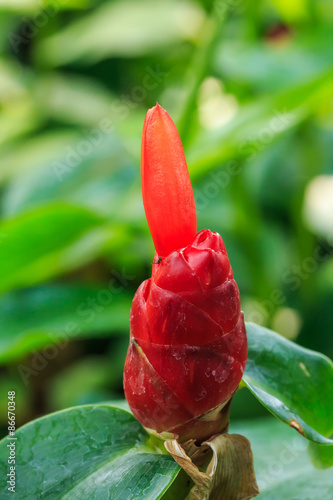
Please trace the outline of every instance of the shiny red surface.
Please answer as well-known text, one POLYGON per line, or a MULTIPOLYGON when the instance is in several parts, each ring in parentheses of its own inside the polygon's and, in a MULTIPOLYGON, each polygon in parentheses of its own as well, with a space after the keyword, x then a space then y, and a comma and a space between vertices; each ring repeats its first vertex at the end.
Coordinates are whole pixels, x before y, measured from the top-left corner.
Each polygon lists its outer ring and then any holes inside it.
POLYGON ((143 200, 147 220, 154 243, 158 255, 166 257, 170 252, 188 245, 194 238, 196 234, 196 214, 194 197, 181 140, 175 125, 166 111, 158 104, 148 111, 143 127, 141 153, 141 177, 143 200))
POLYGON ((141 284, 134 298, 130 315, 131 338, 125 365, 124 384, 126 398, 136 418, 145 426, 160 432, 178 430, 190 420, 203 414, 228 400, 236 390, 244 371, 247 355, 247 342, 244 322, 240 307, 239 293, 221 236, 208 230, 204 230, 197 234, 191 243, 182 249, 172 252, 158 264, 153 264, 153 277, 141 284))

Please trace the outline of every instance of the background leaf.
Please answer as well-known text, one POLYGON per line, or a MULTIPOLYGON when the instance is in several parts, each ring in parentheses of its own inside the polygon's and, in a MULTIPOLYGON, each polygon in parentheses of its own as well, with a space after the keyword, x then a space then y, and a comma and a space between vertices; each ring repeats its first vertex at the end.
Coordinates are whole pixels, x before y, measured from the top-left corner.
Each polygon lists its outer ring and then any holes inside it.
POLYGON ((0 327, 3 333, 0 339, 0 363, 8 362, 20 358, 35 349, 41 349, 45 346, 69 341, 78 338, 84 338, 88 335, 96 337, 108 335, 112 332, 119 332, 128 334, 129 325, 128 312, 130 308, 132 298, 123 291, 124 283, 119 282, 116 277, 111 275, 109 286, 92 286, 74 285, 68 286, 56 285, 23 290, 9 293, 0 297, 0 327))
POLYGON ((54 205, 25 214, 14 219, 1 221, 0 228, 1 239, 0 248, 0 270, 1 274, 0 291, 2 292, 20 285, 24 286, 33 284, 55 275, 67 268, 82 264, 89 256, 90 250, 85 254, 76 250, 75 255, 71 254, 71 245, 76 244, 93 229, 101 225, 103 221, 100 217, 84 209, 63 205, 54 205))
POLYGON ((314 466, 320 469, 322 468, 324 469, 329 468, 333 466, 333 447, 324 446, 311 442, 308 446, 308 452, 312 462, 314 466))
POLYGON ((332 484, 331 471, 315 470, 306 452, 307 444, 305 440, 279 421, 270 418, 256 421, 240 422, 231 424, 230 432, 242 434, 249 439, 253 453, 256 476, 260 494, 257 498, 261 500, 279 500, 283 499, 294 500, 299 500, 323 498, 330 498, 332 484))
POLYGON ((43 43, 39 50, 43 58, 48 64, 59 65, 73 61, 83 59, 91 63, 108 56, 140 56, 151 53, 170 44, 195 35, 202 19, 201 11, 195 4, 185 1, 178 2, 172 1, 163 2, 159 0, 153 3, 146 1, 138 3, 128 0, 124 1, 108 2, 103 5, 91 15, 72 24, 43 43), (126 26, 121 23, 126 16, 126 26))

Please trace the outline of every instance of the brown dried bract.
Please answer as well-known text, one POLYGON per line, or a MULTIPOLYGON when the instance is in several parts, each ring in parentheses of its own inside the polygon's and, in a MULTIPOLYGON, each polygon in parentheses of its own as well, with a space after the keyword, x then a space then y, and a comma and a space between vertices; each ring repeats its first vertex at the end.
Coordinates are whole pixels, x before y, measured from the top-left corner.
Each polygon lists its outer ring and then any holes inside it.
POLYGON ((181 445, 177 440, 169 440, 164 443, 167 450, 193 481, 194 485, 186 499, 187 500, 249 500, 259 494, 253 466, 253 457, 249 441, 241 435, 224 433, 215 436, 198 446, 191 440, 181 445))

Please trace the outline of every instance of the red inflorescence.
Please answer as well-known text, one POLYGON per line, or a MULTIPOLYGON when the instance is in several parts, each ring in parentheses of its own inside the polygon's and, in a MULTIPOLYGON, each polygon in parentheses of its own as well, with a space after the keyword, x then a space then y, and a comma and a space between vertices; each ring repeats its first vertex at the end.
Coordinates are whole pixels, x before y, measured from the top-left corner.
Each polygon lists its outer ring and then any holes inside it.
POLYGON ((136 293, 132 305, 130 319, 131 334, 129 347, 125 364, 124 381, 125 396, 134 415, 146 427, 161 432, 168 431, 186 437, 207 437, 221 429, 204 416, 229 401, 239 384, 245 367, 247 356, 247 341, 243 315, 240 309, 240 297, 223 241, 219 234, 204 230, 195 235, 196 221, 192 190, 185 161, 175 166, 175 155, 167 155, 168 139, 179 148, 180 140, 173 122, 164 110, 155 107, 150 113, 149 121, 155 125, 147 129, 147 118, 144 126, 143 179, 149 174, 149 182, 145 180, 144 198, 146 214, 158 253, 156 253, 151 278, 143 282, 136 293), (157 204, 154 172, 157 168, 158 173, 158 187, 162 176, 168 186, 180 191, 170 199, 169 218, 164 225, 158 223, 158 217, 166 207, 168 200, 162 193, 162 206, 157 204), (163 138, 162 157, 155 142, 156 135, 163 138), (147 165, 147 143, 154 143, 154 149, 149 149, 151 156, 147 165), (151 213, 153 206, 150 195, 153 190, 157 216, 151 213), (184 234, 174 234, 172 224, 176 224, 178 233, 185 223, 184 234), (184 205, 191 215, 190 222, 184 216, 184 205), (207 432, 202 430, 202 425, 206 425, 207 432), (196 425, 200 421, 201 429, 196 425), (182 241, 187 242, 179 247, 182 241))

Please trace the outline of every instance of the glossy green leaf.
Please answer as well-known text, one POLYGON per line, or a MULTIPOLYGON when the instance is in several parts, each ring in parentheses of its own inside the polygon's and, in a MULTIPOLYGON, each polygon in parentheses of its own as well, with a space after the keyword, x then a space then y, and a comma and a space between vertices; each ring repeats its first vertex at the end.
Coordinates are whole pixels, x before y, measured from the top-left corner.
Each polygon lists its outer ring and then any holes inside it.
MULTIPOLYGON (((128 412, 104 404, 84 406, 59 412, 31 422, 17 431, 16 452, 20 465, 15 498, 19 500, 33 500, 38 498, 96 500, 113 498, 111 500, 142 499, 154 500, 161 499, 184 500, 190 488, 190 483, 170 456, 161 454, 139 423, 128 412)), ((331 486, 331 471, 315 470, 306 453, 306 442, 297 434, 277 420, 267 418, 254 421, 231 423, 230 432, 244 435, 250 440, 254 458, 255 469, 261 498, 265 500, 314 500, 330 498, 331 486)), ((7 491, 6 476, 8 450, 7 445, 9 441, 6 437, 0 443, 1 499, 10 499, 12 494, 7 491)))
POLYGON ((333 363, 326 357, 321 354, 301 347, 296 344, 269 330, 252 323, 246 323, 249 347, 248 360, 243 380, 248 388, 261 403, 277 417, 295 429, 306 438, 320 444, 333 445, 333 439, 329 439, 333 432, 333 423, 332 419, 333 409, 332 389, 333 383, 333 363))
MULTIPOLYGON (((71 500, 99 500, 112 498, 114 500, 157 500, 178 475, 179 467, 169 455, 161 455, 153 445, 148 435, 137 421, 128 412, 105 405, 79 407, 56 413, 29 423, 16 432, 16 443, 17 476, 15 500, 36 500, 41 498, 71 500)), ((0 441, 0 469, 1 499, 5 500, 13 498, 13 494, 7 490, 7 478, 8 438, 0 441)))
POLYGON ((95 246, 95 237, 85 241, 85 248, 80 247, 80 242, 103 223, 103 219, 93 213, 81 208, 57 204, 30 212, 9 220, 3 220, 0 225, 0 273, 1 277, 0 288, 0 293, 19 286, 25 286, 37 283, 65 270, 74 268, 85 262, 86 258, 90 258, 91 251, 95 246))
POLYGON ((126 287, 129 283, 125 276, 115 271, 108 282, 99 286, 75 285, 52 285, 7 293, 0 297, 0 363, 8 363, 34 350, 55 344, 66 342, 72 339, 103 336, 115 332, 128 332, 129 324, 129 312, 133 295, 126 293, 126 287))

